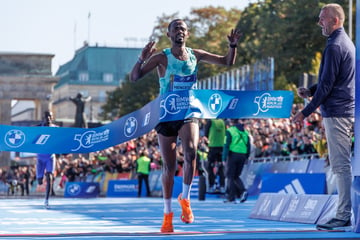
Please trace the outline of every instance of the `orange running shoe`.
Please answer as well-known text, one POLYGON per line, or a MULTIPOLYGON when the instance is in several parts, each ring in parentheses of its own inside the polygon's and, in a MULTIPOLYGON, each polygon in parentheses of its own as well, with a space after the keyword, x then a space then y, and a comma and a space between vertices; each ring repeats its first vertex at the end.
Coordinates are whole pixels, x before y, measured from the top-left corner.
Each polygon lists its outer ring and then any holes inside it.
POLYGON ((182 221, 182 222, 187 223, 192 223, 194 221, 194 217, 190 206, 190 200, 181 198, 182 194, 179 194, 178 199, 178 201, 182 209, 182 212, 180 217, 182 221))
POLYGON ((167 233, 174 232, 172 221, 173 219, 173 212, 172 212, 168 213, 169 214, 164 213, 163 224, 162 222, 161 232, 163 233, 167 233))

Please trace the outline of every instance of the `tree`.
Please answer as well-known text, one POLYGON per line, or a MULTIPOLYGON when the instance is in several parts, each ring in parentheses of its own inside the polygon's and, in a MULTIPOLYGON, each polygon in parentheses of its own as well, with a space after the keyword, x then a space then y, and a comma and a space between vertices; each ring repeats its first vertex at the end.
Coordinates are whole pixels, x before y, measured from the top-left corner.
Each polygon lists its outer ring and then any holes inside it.
POLYGON ((280 0, 268 0, 253 4, 246 8, 238 24, 239 28, 243 29, 245 37, 241 41, 239 52, 240 63, 252 63, 258 59, 266 57, 274 57, 275 61, 275 78, 282 76, 289 82, 297 83, 302 72, 307 72, 312 68, 311 59, 315 57, 316 52, 324 45, 324 41, 319 38, 319 31, 316 27, 317 18, 320 7, 318 1, 308 0, 301 1, 291 0, 284 1, 280 0))
POLYGON ((300 1, 296 0, 264 0, 250 5, 244 10, 238 23, 238 27, 244 32, 244 38, 240 39, 241 43, 238 49, 239 62, 243 64, 250 64, 259 59, 267 57, 274 57, 275 60, 275 85, 283 86, 283 81, 297 84, 303 72, 317 72, 319 67, 319 56, 326 43, 326 38, 321 36, 321 32, 320 27, 317 27, 318 17, 321 8, 325 3, 336 2, 343 6, 346 13, 348 8, 348 1, 324 1, 304 0, 300 1), (280 79, 282 84, 276 84, 280 79))
MULTIPOLYGON (((234 8, 227 10, 222 7, 209 7, 205 8, 195 9, 192 10, 189 18, 185 18, 190 26, 191 36, 188 41, 188 45, 194 48, 200 48, 210 52, 216 53, 222 55, 226 54, 229 48, 228 43, 227 36, 231 30, 236 28, 236 25, 241 15, 241 11, 234 8)), ((229 70, 229 67, 213 65, 204 63, 200 63, 198 75, 198 79, 203 79, 229 70)), ((235 64, 232 68, 239 66, 239 64, 235 64)))
MULTIPOLYGON (((201 48, 213 53, 224 54, 228 47, 226 36, 232 28, 239 28, 243 34, 237 49, 238 53, 235 67, 254 63, 258 60, 274 56, 275 62, 275 89, 292 89, 298 85, 300 77, 305 73, 317 74, 322 51, 326 43, 326 38, 321 36, 321 29, 317 27, 318 17, 321 8, 325 3, 336 2, 343 6, 346 14, 348 13, 348 1, 324 0, 320 1, 308 0, 260 0, 256 3, 252 3, 242 11, 235 9, 226 10, 221 7, 210 7, 193 9, 188 17, 183 18, 188 24, 191 36, 188 41, 188 46, 195 48, 201 48)), ((154 72, 141 80, 138 85, 127 82, 113 92, 109 94, 108 102, 104 107, 104 116, 123 115, 136 110, 155 98, 158 93, 158 77, 154 72), (145 93, 145 97, 139 96, 138 91, 145 93)), ((153 31, 152 38, 157 41, 157 49, 169 48, 169 41, 166 35, 169 22, 178 17, 177 13, 159 17, 153 31)), ((229 68, 212 65, 200 66, 199 67, 198 79, 203 79, 229 70, 229 68)), ((345 20, 345 30, 348 24, 345 20)), ((355 6, 353 10, 355 15, 355 6)))
POLYGON ((153 72, 146 76, 142 79, 134 83, 130 82, 128 76, 126 77, 126 81, 119 87, 112 91, 107 93, 107 101, 102 107, 103 112, 102 115, 103 119, 113 120, 139 109, 149 102, 157 97, 159 87, 157 75, 153 72))

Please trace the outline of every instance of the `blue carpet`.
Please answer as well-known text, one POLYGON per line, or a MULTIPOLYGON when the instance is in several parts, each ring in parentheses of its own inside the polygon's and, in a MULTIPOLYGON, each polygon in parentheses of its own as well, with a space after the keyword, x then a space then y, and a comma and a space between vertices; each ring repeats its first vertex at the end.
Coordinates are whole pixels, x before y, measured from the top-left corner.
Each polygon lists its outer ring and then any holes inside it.
POLYGON ((181 210, 176 199, 173 199, 174 223, 175 233, 171 234, 163 234, 159 232, 162 220, 163 203, 161 198, 105 198, 83 199, 55 198, 50 200, 51 209, 43 209, 43 199, 0 199, 0 206, 1 221, 0 226, 0 239, 93 239, 97 240, 104 239, 360 239, 360 234, 352 232, 335 232, 316 231, 314 225, 253 219, 247 218, 257 199, 251 198, 242 204, 226 204, 219 198, 212 197, 202 201, 192 199, 192 206, 196 221, 192 224, 185 224, 180 221, 180 214, 181 210))

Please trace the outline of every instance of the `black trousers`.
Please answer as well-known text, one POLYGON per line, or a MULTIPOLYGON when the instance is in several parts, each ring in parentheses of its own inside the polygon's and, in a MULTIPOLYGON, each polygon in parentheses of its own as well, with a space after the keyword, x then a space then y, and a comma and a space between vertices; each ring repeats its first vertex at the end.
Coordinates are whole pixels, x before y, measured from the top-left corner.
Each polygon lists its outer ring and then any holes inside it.
POLYGON ((242 171, 247 158, 247 154, 236 153, 229 151, 228 160, 227 158, 226 167, 226 175, 228 183, 228 195, 227 199, 230 201, 234 201, 235 200, 237 196, 241 195, 246 189, 240 177, 242 171))
POLYGON ((150 190, 148 177, 150 176, 148 174, 138 173, 138 197, 142 196, 141 195, 142 189, 142 185, 143 179, 145 183, 147 196, 150 196, 150 190))
POLYGON ((224 168, 222 162, 222 157, 223 147, 210 147, 209 149, 208 158, 208 162, 207 169, 209 181, 209 186, 212 187, 215 183, 216 175, 219 175, 220 185, 222 188, 225 184, 225 179, 224 168), (217 172, 215 174, 214 171, 214 167, 218 164, 217 172))

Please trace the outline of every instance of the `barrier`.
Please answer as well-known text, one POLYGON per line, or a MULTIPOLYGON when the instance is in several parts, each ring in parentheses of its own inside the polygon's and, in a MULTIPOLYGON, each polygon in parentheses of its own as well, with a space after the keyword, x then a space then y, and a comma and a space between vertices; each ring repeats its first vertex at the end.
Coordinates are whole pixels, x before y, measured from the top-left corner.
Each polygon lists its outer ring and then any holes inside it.
POLYGON ((106 196, 109 197, 136 197, 138 193, 138 181, 136 180, 110 180, 108 183, 107 193, 106 196))
POLYGON ((67 182, 65 186, 64 197, 79 198, 90 198, 99 196, 100 192, 100 188, 99 183, 76 182, 67 182))
POLYGON ((335 217, 336 213, 338 196, 336 195, 327 195, 325 196, 329 196, 329 198, 327 202, 323 208, 322 212, 317 222, 319 224, 324 224, 330 220, 331 219, 335 217))
POLYGON ((336 205, 333 204, 336 200, 336 196, 331 195, 311 194, 307 195, 303 194, 288 194, 266 193, 261 193, 249 217, 251 218, 281 221, 314 224, 324 223, 334 216, 333 215, 336 211, 336 205))
POLYGON ((290 197, 289 203, 286 208, 283 212, 280 218, 280 221, 295 222, 313 224, 317 222, 321 214, 327 211, 323 209, 327 204, 328 201, 331 196, 329 195, 305 195, 291 194, 290 197))
POLYGON ((162 195, 162 189, 161 174, 161 170, 154 170, 150 172, 149 177, 149 182, 151 193, 152 196, 156 196, 161 197, 162 195))
POLYGON ((297 160, 299 161, 285 162, 276 162, 272 164, 271 172, 274 173, 306 173, 309 162, 308 160, 297 160))
MULTIPOLYGON (((182 191, 182 189, 183 177, 179 176, 175 176, 174 181, 173 191, 172 196, 173 198, 177 198, 178 196, 182 191)), ((192 197, 198 197, 199 187, 199 177, 197 176, 196 175, 193 179, 190 195, 192 197)))
POLYGON ((243 180, 245 187, 247 188, 249 196, 255 196, 259 195, 261 188, 262 175, 265 173, 269 173, 271 168, 272 164, 271 162, 257 162, 259 163, 246 164, 242 172, 241 177, 244 181, 243 180))
POLYGON ((252 218, 264 219, 269 220, 280 220, 282 214, 284 210, 287 206, 289 202, 291 196, 286 194, 265 193, 261 193, 258 198, 255 205, 252 210, 249 217, 252 218))
POLYGON ((244 167, 241 175, 241 179, 243 180, 244 184, 247 189, 250 196, 258 196, 261 192, 262 182, 264 174, 279 173, 299 173, 326 174, 326 187, 325 192, 321 190, 321 193, 335 194, 336 192, 335 177, 332 173, 328 167, 325 167, 325 160, 322 158, 317 158, 317 153, 312 155, 305 155, 297 156, 298 160, 294 161, 290 160, 294 157, 278 157, 258 158, 254 160, 250 160, 244 167))
POLYGON ((302 173, 296 174, 279 173, 275 174, 272 173, 268 174, 264 174, 262 177, 262 185, 261 192, 272 192, 292 194, 326 194, 326 178, 325 174, 321 173, 315 174, 305 174, 307 173, 301 174, 302 173))

